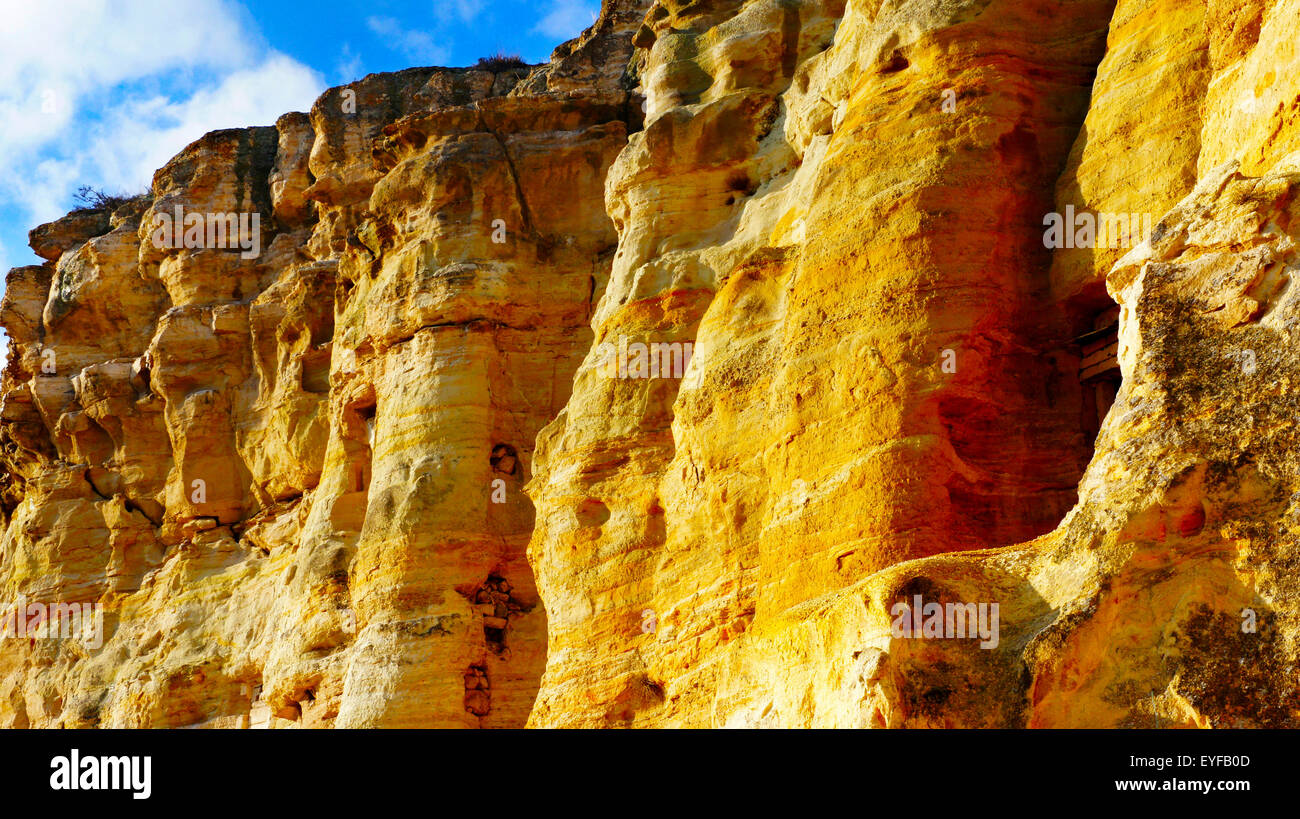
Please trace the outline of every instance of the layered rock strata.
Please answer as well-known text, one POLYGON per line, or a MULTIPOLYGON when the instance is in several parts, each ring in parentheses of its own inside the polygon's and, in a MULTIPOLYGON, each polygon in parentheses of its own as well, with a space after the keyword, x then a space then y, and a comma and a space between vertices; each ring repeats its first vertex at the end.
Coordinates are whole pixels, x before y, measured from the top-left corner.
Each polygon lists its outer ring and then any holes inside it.
POLYGON ((150 194, 112 213, 78 213, 33 231, 33 246, 48 263, 11 272, 2 313, 13 347, 4 382, 5 529, 0 574, 7 601, 98 604, 105 617, 101 647, 76 640, 6 640, 0 661, 0 721, 10 726, 522 726, 533 703, 545 657, 545 616, 524 554, 534 513, 525 493, 536 434, 562 407, 589 340, 594 296, 604 289, 617 236, 600 197, 607 170, 643 114, 623 81, 636 14, 620 5, 537 69, 418 69, 371 77, 324 94, 308 114, 288 114, 274 126, 210 133, 157 172, 150 194), (156 240, 157 216, 258 217, 256 234, 234 249, 156 240))
POLYGON ((1195 4, 1077 2, 1048 6, 998 2, 656 4, 637 40, 650 117, 611 170, 606 201, 620 231, 620 252, 594 324, 597 339, 693 340, 693 362, 683 379, 608 380, 596 350, 585 360, 566 411, 541 434, 533 491, 540 513, 530 553, 550 616, 548 667, 530 724, 596 726, 1075 726, 1296 725, 1295 590, 1286 578, 1295 547, 1285 523, 1291 478, 1285 345, 1255 325, 1271 316, 1283 328, 1290 256, 1289 177, 1272 163, 1296 148, 1297 87, 1285 80, 1287 10, 1258 5, 1210 10, 1195 4), (1150 212, 1151 242, 1049 250, 1043 217, 1069 209, 1083 214, 1150 212), (964 605, 974 632, 981 607, 998 604, 1000 640, 931 640, 896 629, 898 604, 964 605), (1124 375, 1118 396, 1091 395, 1093 372, 1124 375), (1120 303, 1118 338, 1084 347, 1120 303), (1243 163, 1226 189, 1222 162, 1243 163), (1189 327, 1182 313, 1219 313, 1189 327), (1119 366, 1096 364, 1112 349, 1119 366))

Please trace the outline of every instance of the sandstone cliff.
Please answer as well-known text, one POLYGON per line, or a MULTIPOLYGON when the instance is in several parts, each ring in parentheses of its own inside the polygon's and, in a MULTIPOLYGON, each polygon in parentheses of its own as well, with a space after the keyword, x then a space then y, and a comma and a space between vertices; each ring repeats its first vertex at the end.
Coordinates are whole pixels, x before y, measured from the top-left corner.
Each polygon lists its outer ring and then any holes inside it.
POLYGON ((1300 726, 1300 513, 1298 295, 1300 100, 1294 32, 1300 0, 1085 0, 1048 4, 1009 0, 608 0, 595 26, 534 70, 412 69, 327 91, 308 114, 201 138, 155 174, 150 194, 111 212, 79 212, 31 232, 43 264, 10 272, 0 317, 13 341, 0 402, 0 599, 102 605, 103 645, 73 639, 0 641, 0 724, 17 727, 1018 726, 1300 726), (157 246, 154 216, 178 212, 259 215, 258 251, 157 246), (915 601, 999 606, 996 640, 900 637, 896 606, 915 601), (1095 229, 1045 243, 1046 215, 1085 213, 1095 229), (1135 235, 1091 241, 1120 215, 1135 235))

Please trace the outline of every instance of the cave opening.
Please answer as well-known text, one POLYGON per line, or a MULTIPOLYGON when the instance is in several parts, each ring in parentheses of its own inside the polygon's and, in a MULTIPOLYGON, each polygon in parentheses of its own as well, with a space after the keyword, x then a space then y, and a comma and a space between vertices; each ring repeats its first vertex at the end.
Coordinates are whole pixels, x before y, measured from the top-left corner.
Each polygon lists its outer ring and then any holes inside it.
POLYGON ((1118 359, 1119 307, 1113 306, 1097 313, 1092 320, 1092 328, 1072 340, 1080 352, 1079 378, 1082 396, 1082 420, 1084 431, 1094 444, 1106 417, 1117 396, 1122 380, 1118 359))
POLYGON ((369 389, 345 407, 343 418, 343 431, 342 438, 351 476, 351 492, 367 492, 370 485, 377 413, 377 403, 372 389, 369 389))

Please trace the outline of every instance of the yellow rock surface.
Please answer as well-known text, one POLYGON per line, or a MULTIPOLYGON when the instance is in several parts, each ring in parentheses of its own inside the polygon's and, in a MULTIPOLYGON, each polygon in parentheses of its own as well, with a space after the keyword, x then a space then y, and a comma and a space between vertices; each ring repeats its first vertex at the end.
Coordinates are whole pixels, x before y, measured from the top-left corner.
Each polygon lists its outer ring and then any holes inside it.
MULTIPOLYGON (((620 252, 594 324, 598 340, 695 341, 693 363, 681 381, 602 379, 599 356, 588 355, 565 413, 542 433, 533 484, 539 523, 530 550, 549 617, 548 663, 532 726, 1016 726, 1175 724, 1295 724, 1295 650, 1277 612, 1295 612, 1294 589, 1258 593, 1267 559, 1286 564, 1287 543, 1255 544, 1253 559, 1224 572, 1220 524, 1271 526, 1275 511, 1204 511, 1211 522, 1192 533, 1199 474, 1234 473, 1240 457, 1214 452, 1223 431, 1211 428, 1167 442, 1184 423, 1185 404, 1156 413, 1125 371, 1125 388, 1093 450, 1074 337, 1109 300, 1096 293, 1112 256, 1045 250, 1043 215, 1068 203, 1098 212, 1154 209, 1156 221, 1194 186, 1211 79, 1246 52, 1251 17, 1207 31, 1199 4, 1088 4, 779 4, 655 6, 639 39, 650 119, 613 166, 606 198, 620 232, 620 252), (892 604, 921 594, 926 601, 999 603, 1002 639, 992 651, 966 640, 926 641, 892 636, 892 604), (1178 534, 1141 549, 1131 531, 1154 503, 1178 534), (1189 465, 1162 481, 1143 474, 1174 451, 1189 465), (1253 605, 1270 625, 1243 634, 1240 610, 1253 605), (1212 65, 1186 43, 1197 35, 1217 45, 1212 65), (1172 451, 1138 451, 1139 430, 1172 451), (1182 557, 1185 537, 1216 557, 1182 557), (1250 680, 1229 672, 1244 659, 1260 668, 1250 680), (751 45, 780 31, 783 47, 751 45)), ((1170 356, 1181 345, 1169 312, 1136 317, 1123 313, 1122 344, 1145 324, 1170 356)), ((1224 308, 1245 321, 1274 280, 1262 274, 1224 308)), ((1191 370, 1190 383, 1220 377, 1219 350, 1191 370)), ((1236 262, 1197 272, 1212 291, 1236 262)))
POLYGON ((534 511, 525 494, 536 433, 561 410, 589 340, 594 297, 604 286, 617 237, 602 204, 605 173, 641 116, 622 79, 638 14, 618 8, 536 70, 413 69, 332 89, 306 114, 287 114, 275 126, 210 133, 157 172, 150 195, 109 213, 79 213, 33 231, 33 244, 49 262, 11 272, 2 314, 14 352, 3 380, 4 522, 0 584, 6 601, 98 603, 104 613, 103 646, 89 647, 76 640, 5 640, 0 655, 0 724, 13 726, 522 727, 533 703, 545 657, 545 617, 525 555, 534 511), (222 248, 158 247, 155 214, 171 214, 259 214, 259 255, 222 248))
POLYGON ((0 601, 95 602, 104 608, 103 642, 0 639, 0 725, 40 727, 1297 726, 1300 722, 1296 356, 1300 82, 1294 38, 1300 1, 1084 0, 1054 4, 1013 0, 608 0, 595 25, 536 69, 410 69, 327 91, 309 113, 201 138, 157 172, 150 195, 109 212, 77 212, 31 233, 44 264, 11 270, 0 315, 13 344, 0 388, 0 601), (260 215, 259 253, 154 245, 154 217, 186 212, 260 215), (1048 247, 1047 216, 1069 213, 1150 215, 1151 235, 1118 247, 1048 247), (900 633, 898 607, 917 600, 997 612, 997 627, 982 637, 900 633))

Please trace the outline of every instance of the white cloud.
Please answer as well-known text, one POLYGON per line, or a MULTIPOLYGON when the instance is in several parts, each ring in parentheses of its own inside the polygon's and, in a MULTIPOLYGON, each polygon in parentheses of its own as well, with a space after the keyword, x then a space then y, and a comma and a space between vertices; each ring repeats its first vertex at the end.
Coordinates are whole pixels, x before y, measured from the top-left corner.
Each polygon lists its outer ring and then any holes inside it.
POLYGON ((558 40, 566 40, 574 38, 598 19, 599 5, 585 0, 551 0, 550 9, 537 23, 533 31, 558 40))
POLYGON ((371 17, 367 19, 367 26, 377 35, 387 40, 390 46, 397 49, 410 58, 428 65, 445 65, 450 56, 450 51, 445 47, 435 44, 432 36, 427 32, 405 29, 396 19, 389 17, 371 17))
POLYGON ((335 66, 337 81, 341 84, 346 84, 363 77, 363 62, 360 55, 353 53, 349 43, 344 43, 335 66))
POLYGON ((227 74, 216 87, 202 89, 183 101, 171 102, 157 97, 136 102, 116 112, 110 127, 92 145, 88 153, 99 167, 112 167, 122 184, 151 173, 197 136, 216 129, 273 124, 280 115, 293 110, 306 110, 323 89, 321 79, 315 71, 282 54, 272 53, 262 63, 227 74))
POLYGON ((18 208, 30 217, 30 226, 60 216, 67 209, 69 195, 81 184, 131 192, 143 189, 160 166, 195 139, 213 129, 272 124, 281 113, 307 109, 324 88, 323 78, 306 66, 269 48, 251 25, 246 12, 230 0, 186 0, 183 13, 162 10, 151 0, 70 0, 64 3, 24 3, 8 9, 0 34, 0 150, 0 204, 18 208))
POLYGON ((109 4, 92 0, 69 0, 58 4, 31 3, 6 5, 6 26, 0 30, 0 47, 7 57, 0 67, 0 79, 7 85, 25 77, 66 77, 83 84, 110 84, 181 63, 239 64, 253 57, 253 38, 242 28, 243 9, 221 0, 189 0, 182 14, 161 11, 154 2, 133 0, 109 4))
POLYGON ((464 23, 473 22, 482 11, 485 5, 485 0, 435 0, 434 13, 436 19, 443 25, 459 20, 464 23))
POLYGON ((5 10, 5 23, 0 32, 0 112, 7 127, 0 129, 0 159, 56 137, 78 115, 106 104, 105 91, 118 84, 169 71, 203 68, 219 70, 248 64, 254 57, 249 36, 239 25, 241 10, 221 0, 192 0, 183 15, 163 14, 149 0, 132 0, 110 4, 88 0, 73 0, 67 3, 24 3, 5 10))

